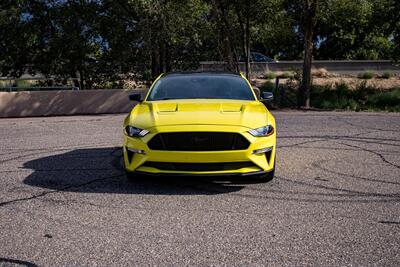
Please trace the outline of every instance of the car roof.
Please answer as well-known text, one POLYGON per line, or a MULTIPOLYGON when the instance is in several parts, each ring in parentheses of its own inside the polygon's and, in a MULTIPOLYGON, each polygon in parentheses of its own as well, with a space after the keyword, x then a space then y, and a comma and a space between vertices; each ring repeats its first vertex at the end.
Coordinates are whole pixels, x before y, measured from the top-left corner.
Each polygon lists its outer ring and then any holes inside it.
POLYGON ((200 72, 193 71, 191 72, 174 72, 164 73, 166 74, 162 75, 162 78, 167 77, 187 76, 228 76, 232 76, 241 77, 241 74, 239 73, 223 71, 219 72, 219 71, 206 72, 198 71, 200 72))

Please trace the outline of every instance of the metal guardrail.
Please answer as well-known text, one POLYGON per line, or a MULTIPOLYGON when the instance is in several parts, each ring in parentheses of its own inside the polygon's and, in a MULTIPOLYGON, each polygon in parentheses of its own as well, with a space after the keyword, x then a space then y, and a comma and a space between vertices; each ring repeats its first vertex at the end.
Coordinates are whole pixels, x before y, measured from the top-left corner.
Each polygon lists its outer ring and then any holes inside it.
MULTIPOLYGON (((400 66, 395 64, 389 60, 315 60, 313 63, 313 68, 318 69, 324 69, 333 73, 355 75, 367 71, 373 71, 380 74, 387 71, 400 74, 400 66)), ((279 62, 263 63, 255 62, 251 63, 251 68, 253 73, 263 73, 271 71, 275 72, 282 71, 290 71, 302 69, 303 61, 281 61, 279 62)), ((199 71, 223 71, 227 70, 225 62, 211 61, 200 62, 199 71)), ((245 68, 244 63, 239 63, 240 68, 243 72, 245 68)))

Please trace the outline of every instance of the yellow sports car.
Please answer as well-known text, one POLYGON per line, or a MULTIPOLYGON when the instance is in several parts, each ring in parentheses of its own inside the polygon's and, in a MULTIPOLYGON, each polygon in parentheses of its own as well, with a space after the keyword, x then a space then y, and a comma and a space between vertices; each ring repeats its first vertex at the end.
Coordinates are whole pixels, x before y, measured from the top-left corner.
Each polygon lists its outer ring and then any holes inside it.
POLYGON ((130 99, 139 102, 125 119, 124 124, 124 142, 123 151, 125 168, 129 178, 144 174, 149 175, 185 175, 189 176, 204 175, 216 176, 221 175, 239 175, 243 176, 254 175, 270 181, 273 177, 275 168, 276 134, 275 119, 262 102, 272 100, 272 94, 266 92, 260 97, 259 90, 254 90, 248 81, 242 74, 226 73, 201 73, 172 73, 162 75, 155 80, 143 101, 140 94, 130 95, 130 99))

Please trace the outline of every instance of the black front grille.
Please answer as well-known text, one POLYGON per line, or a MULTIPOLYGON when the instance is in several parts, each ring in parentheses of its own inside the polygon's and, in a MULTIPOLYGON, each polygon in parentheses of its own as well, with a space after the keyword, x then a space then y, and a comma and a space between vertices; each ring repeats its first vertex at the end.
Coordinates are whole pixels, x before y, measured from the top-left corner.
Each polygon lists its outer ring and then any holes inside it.
POLYGON ((212 132, 174 132, 172 133, 162 133, 158 134, 151 139, 148 144, 148 147, 153 150, 185 151, 213 151, 236 150, 243 150, 248 148, 250 144, 248 140, 240 134, 236 133, 212 132))
POLYGON ((152 167, 156 168, 160 170, 175 171, 218 171, 235 170, 248 167, 255 167, 254 163, 250 162, 236 162, 214 163, 180 163, 158 162, 152 162, 150 161, 141 166, 146 167, 152 167))

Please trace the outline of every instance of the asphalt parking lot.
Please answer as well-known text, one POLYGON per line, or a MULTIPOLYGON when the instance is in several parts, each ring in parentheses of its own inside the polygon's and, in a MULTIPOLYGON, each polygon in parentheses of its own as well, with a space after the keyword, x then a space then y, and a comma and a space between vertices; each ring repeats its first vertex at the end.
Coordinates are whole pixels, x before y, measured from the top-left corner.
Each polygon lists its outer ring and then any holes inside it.
POLYGON ((249 180, 183 179, 153 179, 128 182, 121 169, 122 115, 86 116, 16 119, 1 119, 0 125, 0 266, 73 266, 170 265, 285 266, 315 265, 320 266, 400 266, 400 114, 371 113, 319 112, 275 112, 278 128, 277 170, 275 179, 267 184, 249 180))

